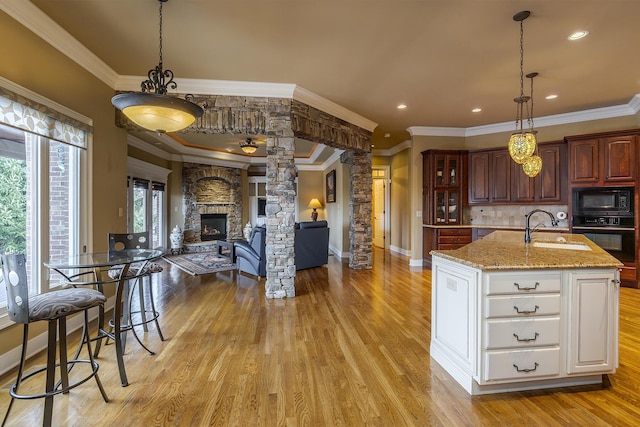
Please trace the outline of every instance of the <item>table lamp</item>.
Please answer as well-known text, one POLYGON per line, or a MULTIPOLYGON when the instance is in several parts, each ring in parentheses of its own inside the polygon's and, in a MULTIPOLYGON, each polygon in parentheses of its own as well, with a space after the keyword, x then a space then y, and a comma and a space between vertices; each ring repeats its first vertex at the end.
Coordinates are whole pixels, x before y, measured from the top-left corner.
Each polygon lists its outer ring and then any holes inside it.
POLYGON ((318 208, 322 208, 322 205, 317 198, 313 198, 310 202, 308 206, 308 208, 312 208, 313 210, 311 216, 312 221, 316 221, 318 217, 318 212, 315 210, 318 208))

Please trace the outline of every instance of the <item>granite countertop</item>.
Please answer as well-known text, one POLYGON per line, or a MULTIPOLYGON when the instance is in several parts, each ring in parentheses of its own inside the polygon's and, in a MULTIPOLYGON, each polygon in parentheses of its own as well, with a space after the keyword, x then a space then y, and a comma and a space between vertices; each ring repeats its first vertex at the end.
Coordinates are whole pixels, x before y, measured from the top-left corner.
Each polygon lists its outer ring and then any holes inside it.
POLYGON ((515 270, 538 269, 593 268, 622 267, 623 263, 618 260, 584 236, 579 234, 566 234, 535 232, 533 236, 533 242, 525 245, 523 232, 498 230, 476 241, 455 250, 434 250, 430 252, 431 256, 436 256, 482 270, 515 270), (556 242, 559 238, 562 244, 575 245, 579 247, 587 246, 591 250, 567 249, 561 249, 535 246, 535 245, 556 242))

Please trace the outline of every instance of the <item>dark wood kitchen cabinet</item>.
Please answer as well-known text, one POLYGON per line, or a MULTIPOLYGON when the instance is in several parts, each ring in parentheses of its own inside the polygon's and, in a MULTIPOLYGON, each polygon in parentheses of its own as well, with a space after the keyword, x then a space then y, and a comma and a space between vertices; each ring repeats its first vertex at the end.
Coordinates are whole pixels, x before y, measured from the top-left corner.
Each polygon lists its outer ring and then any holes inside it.
POLYGON ((627 134, 618 135, 606 134, 566 138, 568 143, 569 153, 569 179, 572 187, 635 185, 637 160, 636 155, 637 134, 627 134))
POLYGON ((567 158, 567 145, 563 142, 551 143, 539 144, 538 149, 538 154, 541 158, 543 167, 539 174, 533 178, 526 175, 520 165, 512 161, 512 202, 541 204, 552 203, 565 203, 567 200, 567 176, 566 172, 567 158))
POLYGON ((431 255, 428 253, 432 250, 448 250, 457 249, 472 242, 472 229, 468 227, 454 227, 450 228, 442 227, 423 227, 423 266, 431 268, 431 255))
POLYGON ((499 203, 507 203, 511 201, 511 190, 510 186, 511 178, 511 168, 510 164, 511 160, 507 150, 494 150, 469 153, 469 204, 476 204, 499 203))
POLYGON ((469 153, 469 204, 517 203, 544 204, 565 203, 567 199, 566 171, 567 157, 566 142, 562 142, 538 144, 538 155, 542 158, 543 166, 540 174, 533 178, 528 177, 522 170, 522 166, 512 161, 507 149, 478 151, 469 153))
POLYGON ((423 157, 423 224, 447 225, 462 224, 463 207, 466 203, 467 183, 466 172, 467 168, 467 152, 454 150, 428 150, 422 153, 423 157))

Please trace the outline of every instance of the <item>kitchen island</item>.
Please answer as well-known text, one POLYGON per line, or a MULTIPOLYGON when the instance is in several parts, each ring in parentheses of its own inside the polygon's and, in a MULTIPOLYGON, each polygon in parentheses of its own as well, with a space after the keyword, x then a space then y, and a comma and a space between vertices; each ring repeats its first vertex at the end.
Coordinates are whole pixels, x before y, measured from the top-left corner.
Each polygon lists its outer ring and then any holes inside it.
POLYGON ((582 235, 550 233, 535 233, 531 243, 524 243, 524 233, 513 231, 496 231, 488 236, 455 250, 432 251, 432 306, 431 357, 447 371, 470 395, 600 383, 604 375, 614 373, 618 363, 618 317, 619 269, 623 264, 582 235))

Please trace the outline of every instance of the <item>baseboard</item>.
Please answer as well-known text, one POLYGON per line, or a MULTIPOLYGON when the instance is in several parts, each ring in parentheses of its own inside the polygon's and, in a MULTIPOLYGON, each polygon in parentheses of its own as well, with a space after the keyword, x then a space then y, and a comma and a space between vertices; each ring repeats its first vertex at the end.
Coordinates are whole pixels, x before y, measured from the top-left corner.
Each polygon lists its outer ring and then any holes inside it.
POLYGON ((411 259, 409 263, 410 267, 422 267, 424 266, 422 257, 421 259, 411 259))
POLYGON ((343 252, 338 250, 335 246, 329 245, 329 252, 333 254, 333 255, 342 259, 349 258, 350 256, 350 252, 343 252))
POLYGON ((393 252, 406 256, 408 256, 410 255, 410 251, 406 249, 392 245, 389 245, 389 249, 392 253, 393 252))
MULTIPOLYGON (((21 351, 21 347, 18 346, 1 355, 0 356, 0 376, 18 366, 20 359, 21 351)), ((32 338, 28 342, 28 349, 27 358, 31 357, 47 348, 47 331, 44 332, 32 338)), ((67 333, 69 334, 81 328, 83 324, 84 317, 81 312, 67 319, 67 333)), ((89 310, 89 316, 90 322, 98 318, 98 308, 96 307, 89 310)), ((110 297, 105 304, 105 311, 113 310, 115 297, 110 297)))

